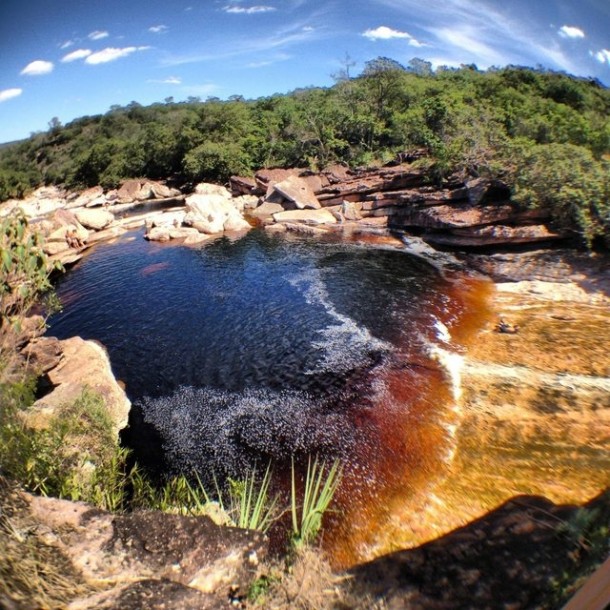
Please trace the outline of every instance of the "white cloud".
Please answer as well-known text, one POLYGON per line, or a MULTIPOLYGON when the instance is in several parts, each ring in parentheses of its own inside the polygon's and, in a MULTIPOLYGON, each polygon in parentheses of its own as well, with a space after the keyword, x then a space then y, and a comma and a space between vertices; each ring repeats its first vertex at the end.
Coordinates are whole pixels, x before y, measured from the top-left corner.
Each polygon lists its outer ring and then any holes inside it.
POLYGON ((111 62, 123 57, 130 55, 135 52, 149 49, 151 47, 141 47, 129 46, 131 47, 117 48, 109 47, 97 52, 93 53, 86 57, 85 61, 87 64, 94 65, 111 62))
POLYGON ((150 32, 155 34, 162 33, 166 32, 169 29, 168 26, 159 24, 161 25, 151 26, 149 29, 150 32))
POLYGON ((157 82, 163 84, 169 84, 178 85, 182 83, 182 79, 179 77, 174 76, 170 76, 166 78, 161 80, 155 81, 149 81, 152 82, 157 82))
POLYGON ((558 31, 559 35, 564 38, 570 38, 574 39, 585 38, 585 34, 583 30, 577 27, 573 26, 563 25, 558 31))
POLYGON ((408 45, 415 47, 423 47, 425 45, 416 39, 409 33, 393 29, 386 26, 380 26, 374 29, 368 29, 362 33, 362 36, 367 38, 372 41, 380 40, 403 39, 408 40, 408 45))
POLYGON ((87 37, 91 40, 100 40, 108 37, 109 33, 106 31, 103 31, 98 30, 91 32, 87 37))
POLYGON ((30 63, 21 71, 20 75, 41 75, 51 73, 55 65, 49 61, 37 60, 30 63))
POLYGON ((13 98, 17 97, 22 94, 23 90, 20 88, 9 88, 11 89, 0 90, 0 102, 3 102, 13 98))
POLYGON ((79 49, 71 52, 65 55, 61 60, 61 62, 66 63, 72 62, 77 60, 86 58, 92 54, 92 51, 88 49, 79 49))
POLYGON ((601 63, 606 63, 610 65, 610 50, 606 49, 603 49, 593 54, 594 58, 601 63))
POLYGON ((361 35, 372 40, 376 40, 380 39, 385 40, 399 38, 407 39, 411 38, 411 35, 405 32, 398 31, 393 29, 386 26, 381 26, 375 29, 368 29, 361 35))
POLYGON ((59 48, 63 50, 64 50, 74 45, 74 41, 70 40, 68 40, 61 44, 59 48))
POLYGON ((234 5, 224 6, 223 10, 228 13, 239 14, 252 14, 268 12, 275 11, 276 9, 275 7, 264 5, 259 5, 246 8, 234 5))

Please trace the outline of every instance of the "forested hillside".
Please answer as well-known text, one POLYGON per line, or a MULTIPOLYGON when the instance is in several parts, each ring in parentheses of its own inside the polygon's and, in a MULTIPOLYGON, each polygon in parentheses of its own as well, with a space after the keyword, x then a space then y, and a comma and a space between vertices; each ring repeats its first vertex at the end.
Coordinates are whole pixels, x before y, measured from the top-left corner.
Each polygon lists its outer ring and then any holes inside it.
POLYGON ((33 135, 29 140, 0 148, 0 200, 21 195, 42 183, 64 184, 74 188, 99 184, 110 189, 127 177, 172 178, 179 184, 204 180, 224 181, 232 174, 247 174, 263 166, 294 166, 319 168, 337 160, 356 166, 391 160, 398 152, 426 148, 429 156, 419 162, 429 164, 430 179, 437 182, 456 171, 502 178, 512 187, 514 200, 525 206, 550 205, 557 223, 577 224, 587 241, 601 232, 610 233, 609 175, 610 159, 610 91, 598 82, 546 71, 517 67, 480 71, 474 66, 433 71, 429 63, 415 58, 405 67, 387 57, 368 61, 361 75, 352 79, 345 70, 331 88, 310 88, 253 100, 235 96, 225 101, 214 98, 175 103, 172 99, 145 108, 134 101, 124 107, 112 107, 106 114, 81 118, 63 126, 53 119, 47 132, 33 135))

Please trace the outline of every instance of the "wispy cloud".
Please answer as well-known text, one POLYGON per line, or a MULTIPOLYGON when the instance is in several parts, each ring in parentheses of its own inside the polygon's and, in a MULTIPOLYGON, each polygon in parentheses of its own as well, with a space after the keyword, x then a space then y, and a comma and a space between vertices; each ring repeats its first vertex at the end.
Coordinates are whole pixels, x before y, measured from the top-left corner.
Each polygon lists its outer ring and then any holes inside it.
POLYGON ((162 63, 166 66, 175 66, 194 63, 225 60, 245 55, 250 56, 256 53, 262 53, 272 51, 278 51, 305 42, 313 42, 331 34, 329 30, 324 31, 320 28, 314 29, 306 26, 307 22, 300 21, 285 25, 275 32, 270 32, 266 35, 257 38, 249 36, 234 40, 231 45, 224 45, 219 51, 215 52, 181 56, 169 56, 162 63))
POLYGON ((285 53, 279 53, 270 58, 257 61, 252 61, 246 64, 246 68, 250 68, 254 69, 266 67, 283 61, 286 61, 292 58, 292 55, 285 53))
POLYGON ((100 40, 108 37, 110 32, 106 31, 97 30, 90 33, 89 32, 88 38, 91 40, 100 40))
POLYGON ((165 84, 179 85, 182 83, 182 79, 179 77, 174 76, 170 76, 164 79, 153 79, 146 81, 150 83, 165 84))
POLYGON ((148 30, 152 33, 158 34, 166 32, 169 29, 168 26, 160 24, 161 25, 151 26, 148 30))
POLYGON ((222 8, 226 13, 239 14, 253 14, 271 12, 277 10, 275 7, 266 5, 260 5, 248 7, 243 7, 236 5, 229 5, 222 8))
POLYGON ((42 75, 47 74, 53 71, 54 65, 51 61, 36 60, 29 63, 20 73, 22 75, 27 75, 31 76, 36 75, 42 75))
POLYGON ((217 84, 211 83, 206 83, 206 84, 186 86, 182 88, 183 92, 189 95, 201 97, 205 96, 209 96, 213 94, 218 92, 220 88, 217 84))
POLYGON ((585 38, 585 34, 583 30, 577 27, 573 26, 563 25, 558 31, 559 35, 564 38, 568 38, 575 39, 585 38))
POLYGON ((70 40, 68 40, 61 44, 59 48, 62 50, 64 50, 74 45, 74 41, 70 40))
POLYGON ((0 102, 3 102, 21 95, 23 91, 21 88, 8 88, 10 89, 0 90, 0 102))
POLYGON ((592 52, 593 57, 598 61, 603 64, 605 63, 609 65, 610 65, 610 50, 607 49, 603 49, 597 52, 593 53, 592 52))
POLYGON ((554 30, 547 35, 541 35, 539 30, 533 31, 526 18, 520 19, 515 11, 503 10, 498 3, 493 3, 488 0, 427 0, 424 4, 418 0, 372 0, 376 3, 392 8, 399 16, 403 15, 413 27, 426 31, 430 36, 427 41, 428 54, 445 58, 451 65, 472 62, 484 67, 513 63, 530 65, 538 63, 576 73, 574 57, 566 54, 559 44, 554 30))
POLYGON ((85 62, 88 64, 94 65, 111 62, 121 58, 126 57, 136 52, 143 51, 151 48, 147 46, 134 47, 136 46, 129 46, 131 47, 117 48, 109 47, 97 52, 91 54, 86 57, 85 62))
POLYGON ((71 52, 62 57, 61 62, 65 63, 69 63, 77 60, 86 58, 92 54, 92 51, 88 49, 79 49, 71 52))

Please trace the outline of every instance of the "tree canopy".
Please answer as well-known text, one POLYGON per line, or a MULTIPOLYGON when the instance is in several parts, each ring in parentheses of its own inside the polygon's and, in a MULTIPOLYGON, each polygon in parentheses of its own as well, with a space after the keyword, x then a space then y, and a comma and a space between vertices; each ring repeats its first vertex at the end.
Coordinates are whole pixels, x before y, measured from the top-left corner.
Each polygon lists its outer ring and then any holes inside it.
POLYGON ((397 153, 415 148, 428 149, 431 177, 440 181, 454 172, 503 178, 514 188, 515 200, 525 205, 557 205, 557 219, 578 221, 587 238, 608 230, 608 168, 610 157, 610 92, 597 81, 539 69, 511 66, 480 71, 475 65, 433 70, 430 63, 415 57, 405 66, 385 56, 367 61, 361 74, 354 79, 346 68, 330 89, 313 87, 251 100, 232 95, 228 100, 191 98, 181 103, 172 99, 145 107, 134 101, 125 106, 114 106, 104 115, 82 117, 64 125, 52 118, 48 131, 0 148, 0 200, 21 196, 40 184, 63 184, 74 189, 100 184, 109 189, 130 177, 173 178, 177 183, 201 180, 226 181, 232 173, 248 174, 262 167, 291 166, 318 168, 338 160, 356 166, 391 160, 397 153), (575 199, 567 194, 567 186, 581 191, 580 213, 569 212, 575 199), (554 179, 547 181, 545 175, 552 170, 554 179))

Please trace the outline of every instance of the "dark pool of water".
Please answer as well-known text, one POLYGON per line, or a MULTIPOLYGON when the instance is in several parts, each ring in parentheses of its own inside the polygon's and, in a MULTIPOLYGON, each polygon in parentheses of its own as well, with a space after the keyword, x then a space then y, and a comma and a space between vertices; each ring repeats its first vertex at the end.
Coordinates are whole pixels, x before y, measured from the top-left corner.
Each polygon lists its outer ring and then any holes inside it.
POLYGON ((348 465, 350 497, 380 493, 380 488, 403 486, 402 472, 416 472, 444 442, 439 422, 439 405, 448 399, 447 383, 428 353, 430 343, 441 340, 443 325, 450 331, 458 327, 468 309, 466 284, 445 279, 424 261, 395 250, 267 235, 256 229, 238 240, 222 238, 195 248, 148 243, 139 232, 122 237, 117 244, 98 246, 59 282, 57 290, 65 309, 50 320, 49 334, 64 338, 75 335, 100 341, 107 347, 115 375, 125 383, 127 394, 134 403, 127 439, 139 460, 173 472, 197 470, 201 475, 238 476, 247 468, 270 459, 280 464, 312 454, 340 458, 348 465))

